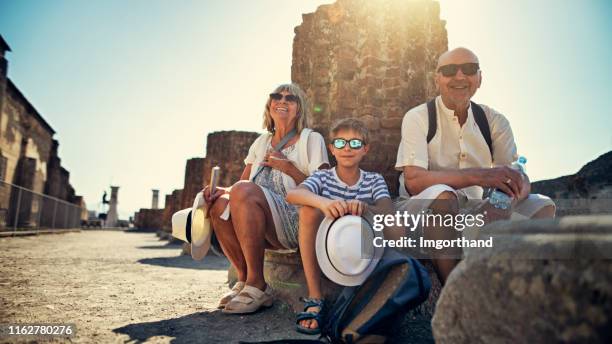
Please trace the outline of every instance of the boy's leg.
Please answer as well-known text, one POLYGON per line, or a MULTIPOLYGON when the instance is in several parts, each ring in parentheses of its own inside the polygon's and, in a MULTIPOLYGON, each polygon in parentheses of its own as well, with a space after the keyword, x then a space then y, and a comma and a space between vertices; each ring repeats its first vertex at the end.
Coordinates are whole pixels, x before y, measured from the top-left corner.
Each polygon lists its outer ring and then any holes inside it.
MULTIPOLYGON (((323 214, 319 209, 308 206, 302 206, 299 211, 299 230, 298 234, 299 244, 299 248, 308 289, 309 298, 321 299, 323 295, 321 289, 321 271, 316 257, 315 242, 318 228, 323 218, 323 214)), ((314 329, 318 327, 317 322, 313 320, 304 320, 299 324, 305 327, 314 329)), ((319 311, 318 307, 310 307, 313 308, 306 311, 319 311)))

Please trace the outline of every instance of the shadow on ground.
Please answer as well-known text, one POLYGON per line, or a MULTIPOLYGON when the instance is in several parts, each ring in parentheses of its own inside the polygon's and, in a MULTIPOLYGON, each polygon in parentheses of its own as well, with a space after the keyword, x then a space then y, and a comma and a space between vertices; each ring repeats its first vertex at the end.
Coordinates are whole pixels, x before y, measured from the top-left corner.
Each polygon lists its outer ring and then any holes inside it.
POLYGON ((140 246, 136 248, 143 249, 182 249, 182 244, 180 243, 168 243, 164 245, 150 245, 140 246))
POLYGON ((124 232, 127 233, 155 233, 159 231, 159 229, 151 228, 137 228, 131 227, 133 228, 125 229, 124 232))
POLYGON ((173 257, 169 257, 147 258, 139 260, 138 262, 144 264, 161 266, 166 267, 183 268, 201 270, 227 270, 230 265, 229 261, 225 257, 221 257, 209 254, 201 261, 196 261, 191 258, 191 256, 184 255, 173 257))
POLYGON ((308 338, 315 339, 295 333, 293 324, 294 314, 281 304, 276 304, 272 309, 264 310, 251 315, 227 315, 218 310, 195 313, 181 317, 159 321, 131 324, 112 330, 116 333, 128 335, 131 339, 127 342, 141 343, 157 336, 173 337, 170 343, 178 344, 183 343, 237 343, 242 340, 257 341, 292 338, 304 339, 308 338))
MULTIPOLYGON (((237 343, 242 340, 251 342, 287 339, 316 339, 318 336, 309 336, 300 334, 295 331, 295 316, 286 305, 277 302, 272 309, 265 310, 249 315, 227 315, 218 310, 195 313, 181 317, 159 321, 131 324, 112 330, 116 333, 128 335, 130 339, 126 342, 140 343, 145 342, 159 336, 172 338, 169 342, 174 344, 191 343, 237 343)), ((431 332, 430 319, 418 316, 405 318, 400 327, 386 343, 414 343, 421 344, 434 342, 431 332)))

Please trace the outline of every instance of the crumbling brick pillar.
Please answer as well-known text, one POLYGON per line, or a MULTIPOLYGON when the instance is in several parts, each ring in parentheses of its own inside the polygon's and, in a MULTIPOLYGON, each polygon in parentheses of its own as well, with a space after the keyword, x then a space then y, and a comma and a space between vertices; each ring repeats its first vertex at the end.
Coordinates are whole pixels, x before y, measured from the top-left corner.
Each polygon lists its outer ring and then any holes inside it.
POLYGON ((436 92, 433 80, 437 59, 441 53, 447 50, 447 35, 444 22, 439 15, 439 3, 431 0, 409 1, 398 0, 378 1, 356 0, 339 0, 333 4, 320 6, 314 13, 304 14, 302 24, 296 27, 293 48, 292 80, 305 90, 314 110, 314 128, 326 136, 332 122, 340 118, 352 117, 364 120, 371 132, 371 152, 364 161, 363 167, 367 170, 380 172, 384 175, 392 193, 397 194, 397 172, 393 170, 399 143, 402 118, 406 111, 434 96, 436 92))

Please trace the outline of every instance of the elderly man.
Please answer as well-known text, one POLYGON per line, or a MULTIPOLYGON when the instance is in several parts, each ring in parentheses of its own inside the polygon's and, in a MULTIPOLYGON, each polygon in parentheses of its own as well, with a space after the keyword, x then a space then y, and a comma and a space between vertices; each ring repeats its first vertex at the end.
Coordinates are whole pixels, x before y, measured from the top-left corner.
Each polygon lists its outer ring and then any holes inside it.
MULTIPOLYGON (((481 84, 482 77, 477 56, 468 49, 458 48, 440 55, 434 81, 441 95, 406 112, 403 120, 401 132, 402 137, 397 156, 396 169, 403 172, 400 178, 400 195, 410 198, 401 200, 396 205, 398 210, 416 213, 426 209, 439 214, 457 214, 469 201, 483 198, 483 188, 495 188, 514 198, 511 211, 488 214, 489 220, 502 217, 509 218, 513 212, 522 218, 535 218, 554 217, 555 205, 548 197, 530 194, 530 182, 526 175, 508 166, 518 158, 512 131, 508 121, 504 116, 488 106, 472 103, 471 99, 481 84)), ((461 255, 460 249, 451 248, 430 252, 433 264, 442 284, 458 262, 461 255)), ((435 228, 431 226, 422 228, 420 233, 427 239, 456 239, 462 234, 452 229, 435 228)), ((489 204, 482 200, 481 204, 489 204)))

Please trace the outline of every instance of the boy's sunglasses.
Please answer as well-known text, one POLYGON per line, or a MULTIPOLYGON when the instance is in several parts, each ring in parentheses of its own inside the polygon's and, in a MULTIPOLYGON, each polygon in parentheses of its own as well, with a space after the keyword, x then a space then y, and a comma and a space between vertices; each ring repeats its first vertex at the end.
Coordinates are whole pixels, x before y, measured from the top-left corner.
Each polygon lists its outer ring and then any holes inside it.
POLYGON ((337 149, 342 149, 348 144, 350 148, 355 150, 360 149, 364 146, 365 142, 364 141, 360 139, 356 139, 356 138, 348 140, 340 138, 334 138, 332 142, 333 146, 337 149))
POLYGON ((298 101, 298 97, 294 95, 290 94, 282 96, 284 95, 280 93, 272 93, 268 96, 270 96, 270 99, 278 101, 282 100, 283 98, 288 102, 292 102, 297 103, 298 101))
POLYGON ((479 63, 465 63, 463 64, 450 64, 439 67, 437 71, 441 73, 444 77, 451 77, 456 75, 459 69, 461 70, 464 75, 471 76, 476 74, 479 69, 479 63))

